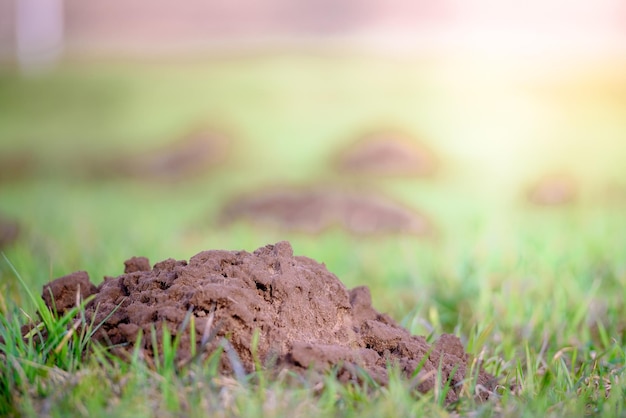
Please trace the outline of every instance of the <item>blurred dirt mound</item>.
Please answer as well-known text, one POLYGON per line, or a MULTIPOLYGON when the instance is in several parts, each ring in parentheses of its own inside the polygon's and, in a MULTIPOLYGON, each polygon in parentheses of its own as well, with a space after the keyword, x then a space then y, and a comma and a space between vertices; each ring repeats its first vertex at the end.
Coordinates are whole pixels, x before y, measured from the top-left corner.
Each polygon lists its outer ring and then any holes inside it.
POLYGON ((39 163, 32 153, 24 151, 20 151, 16 152, 11 152, 0 154, 0 184, 19 180, 32 177, 38 169, 39 163))
MULTIPOLYGON (((108 277, 97 288, 91 284, 85 272, 78 272, 58 279, 44 286, 44 295, 51 293, 58 311, 63 312, 75 305, 79 288, 83 298, 94 293, 95 299, 86 306, 86 316, 104 323, 94 337, 104 344, 119 345, 113 352, 123 357, 133 349, 140 329, 146 337, 141 339, 142 355, 149 361, 154 354, 150 334, 153 327, 157 330, 158 350, 162 352, 162 323, 173 335, 182 328, 186 317, 194 317, 195 329, 183 328, 177 358, 180 363, 190 362, 192 341, 203 357, 221 346, 225 351, 221 354, 220 366, 223 373, 237 372, 238 367, 250 372, 254 370, 252 341, 255 330, 259 333, 257 356, 266 367, 276 371, 286 368, 302 373, 310 369, 323 372, 336 365, 340 381, 359 381, 361 368, 383 385, 387 382, 387 363, 396 364, 405 375, 411 376, 421 360, 424 365, 413 382, 422 393, 434 389, 439 368, 442 382, 451 381, 451 389, 446 396, 448 401, 456 400, 463 389, 463 381, 473 375, 477 376, 477 391, 469 395, 485 399, 494 388, 495 378, 479 369, 470 370, 472 361, 456 336, 444 335, 432 346, 423 337, 411 335, 388 316, 373 309, 368 287, 359 287, 349 290, 322 264, 306 257, 294 256, 289 242, 282 242, 260 248, 252 253, 241 251, 206 251, 193 256, 188 262, 170 259, 157 263, 151 270, 147 258, 134 258, 126 262, 126 273, 115 278, 108 277)), ((52 298, 45 300, 51 306, 52 298)))
POLYGON ((553 206, 566 205, 575 201, 578 194, 578 185, 574 178, 566 174, 556 174, 543 177, 529 188, 527 195, 530 202, 537 205, 544 206, 553 206))
POLYGON ((229 140, 225 135, 209 130, 202 130, 194 132, 178 141, 156 149, 143 150, 137 154, 123 155, 114 158, 99 160, 93 163, 90 171, 96 177, 129 177, 160 180, 179 180, 206 172, 224 159, 228 151, 229 140))
POLYGON ((363 174, 399 176, 424 176, 431 175, 436 170, 437 162, 433 152, 407 135, 395 132, 382 132, 367 135, 340 153, 336 159, 335 166, 339 171, 363 174))
POLYGON ((626 183, 621 182, 614 180, 607 182, 601 196, 597 199, 608 204, 614 204, 621 205, 626 203, 626 183))
POLYGON ((7 218, 0 214, 0 250, 1 250, 7 247, 17 240, 20 232, 19 224, 15 221, 7 218))
POLYGON ((389 233, 408 233, 422 236, 432 234, 434 229, 430 221, 423 215, 383 196, 329 189, 298 190, 278 189, 239 198, 232 201, 222 209, 220 219, 225 222, 243 219, 294 230, 316 233, 334 225, 338 225, 353 233, 360 234, 389 233))

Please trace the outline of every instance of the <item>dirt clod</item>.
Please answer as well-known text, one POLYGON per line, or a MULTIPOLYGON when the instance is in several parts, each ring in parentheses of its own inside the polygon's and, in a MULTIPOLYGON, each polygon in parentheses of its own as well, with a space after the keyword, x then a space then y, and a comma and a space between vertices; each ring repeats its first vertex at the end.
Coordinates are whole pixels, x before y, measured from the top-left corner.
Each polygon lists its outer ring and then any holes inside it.
POLYGON ((147 271, 151 270, 149 260, 145 257, 133 257, 130 259, 125 261, 124 264, 125 266, 124 273, 131 273, 139 271, 147 271))
POLYGON ((56 309, 59 315, 64 315, 66 312, 74 307, 84 299, 98 291, 97 287, 90 282, 87 272, 83 271, 80 271, 64 276, 44 285, 42 297, 49 308, 56 309))
MULTIPOLYGON (((417 366, 423 361, 423 367, 415 377, 415 387, 424 392, 435 388, 439 369, 441 373, 440 381, 452 383, 446 399, 451 402, 460 396, 466 380, 477 370, 470 371, 472 363, 457 337, 443 334, 433 346, 420 336, 413 336, 387 315, 379 313, 372 307, 369 289, 362 286, 349 290, 321 264, 307 257, 294 256, 288 241, 260 248, 253 252, 216 250, 201 252, 187 261, 166 260, 158 263, 150 270, 142 270, 148 260, 133 258, 126 263, 128 272, 114 278, 109 277, 95 289, 89 286, 87 273, 80 272, 55 280, 44 287, 44 296, 51 290, 57 309, 67 309, 73 305, 78 286, 83 294, 95 293, 95 299, 86 306, 86 315, 103 324, 94 337, 103 343, 123 346, 115 352, 122 357, 134 348, 140 329, 146 335, 156 331, 158 347, 152 347, 152 338, 142 338, 140 345, 144 358, 151 359, 155 348, 162 354, 162 332, 182 333, 177 356, 178 365, 191 361, 193 351, 209 353, 221 346, 232 347, 238 358, 233 359, 232 352, 222 354, 220 366, 223 373, 231 373, 242 367, 249 373, 255 369, 255 355, 267 367, 277 370, 287 368, 304 374, 308 370, 323 372, 335 366, 341 381, 360 381, 362 368, 379 384, 387 384, 387 364, 394 364, 408 377, 412 376, 417 366), (258 331, 258 346, 253 347, 254 333, 258 331), (194 329, 183 328, 183 324, 194 324, 194 329)), ((476 383, 489 391, 494 390, 495 378, 479 369, 476 383)), ((488 395, 483 391, 479 397, 485 399, 488 395)), ((53 301, 48 297, 45 302, 50 305, 53 301)))

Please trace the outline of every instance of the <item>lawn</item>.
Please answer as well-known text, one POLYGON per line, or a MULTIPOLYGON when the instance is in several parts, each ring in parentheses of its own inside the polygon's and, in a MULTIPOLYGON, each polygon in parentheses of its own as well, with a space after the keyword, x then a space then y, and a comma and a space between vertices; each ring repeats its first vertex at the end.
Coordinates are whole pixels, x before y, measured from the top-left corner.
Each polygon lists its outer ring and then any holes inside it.
POLYGON ((539 69, 514 70, 503 63, 482 64, 433 59, 378 59, 359 55, 277 53, 252 56, 228 56, 178 63, 67 62, 51 73, 25 77, 6 69, 0 72, 0 163, 27 153, 32 163, 28 172, 13 176, 0 169, 0 214, 19 221, 22 235, 0 257, 0 348, 0 415, 17 416, 471 416, 624 416, 625 379, 626 209, 626 83, 624 63, 590 66, 555 74, 539 69), (501 389, 485 404, 468 397, 446 406, 440 393, 417 394, 403 377, 393 374, 388 386, 339 384, 331 375, 316 384, 286 375, 272 377, 260 370, 243 379, 217 375, 212 361, 179 370, 167 363, 151 369, 139 357, 128 363, 112 358, 105 349, 75 336, 63 341, 68 319, 40 316, 56 344, 38 348, 18 338, 19 327, 35 317, 43 283, 78 270, 87 270, 93 282, 123 273, 123 261, 133 256, 147 256, 153 264, 167 258, 186 259, 205 249, 252 250, 282 240, 290 240, 295 252, 324 263, 348 287, 369 285, 376 310, 385 311, 413 333, 434 339, 443 332, 459 335, 469 353, 484 360, 486 370, 500 377, 501 389), (401 233, 354 236, 335 226, 314 235, 241 221, 225 226, 216 221, 220 209, 229 199, 261 188, 314 185, 380 192, 424 213, 436 225, 436 237, 421 237, 401 233), (88 168, 98 157, 135 156, 175 140, 199 127, 214 129, 230 137, 229 153, 222 163, 201 174, 178 181, 88 176, 88 168), (427 178, 369 176, 338 173, 331 164, 335 155, 366 131, 398 129, 428 145, 441 161, 436 174, 427 178), (566 171, 576 179, 576 200, 548 208, 528 203, 525 190, 536 180, 555 171, 566 171))

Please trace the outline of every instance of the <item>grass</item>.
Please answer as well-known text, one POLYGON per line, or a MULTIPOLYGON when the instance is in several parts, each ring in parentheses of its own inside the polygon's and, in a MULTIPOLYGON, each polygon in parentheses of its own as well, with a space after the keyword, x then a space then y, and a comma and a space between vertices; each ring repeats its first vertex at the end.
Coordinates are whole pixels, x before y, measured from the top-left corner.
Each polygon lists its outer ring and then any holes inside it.
MULTIPOLYGON (((0 211, 22 222, 22 238, 0 260, 0 416, 459 416, 624 416, 625 374, 626 263, 621 252, 626 246, 624 200, 604 198, 604 185, 623 184, 625 106, 611 94, 576 95, 575 83, 550 90, 538 82, 530 87, 505 79, 453 79, 433 63, 380 61, 363 58, 292 55, 222 59, 200 63, 154 66, 72 64, 38 78, 22 78, 5 70, 0 77, 0 153, 27 149, 41 161, 34 176, 0 184, 0 211), (154 365, 147 364, 137 351, 129 362, 120 361, 105 348, 90 343, 89 335, 98 327, 81 316, 79 307, 61 316, 46 309, 38 295, 42 285, 53 278, 84 268, 95 283, 105 275, 122 274, 122 261, 134 255, 148 256, 152 263, 168 258, 187 259, 204 249, 253 249, 287 238, 297 253, 323 262, 348 286, 369 285, 376 308, 389 313, 412 332, 433 340, 444 331, 458 334, 469 352, 502 380, 497 399, 477 404, 469 394, 453 405, 444 405, 445 391, 418 395, 407 380, 393 371, 388 385, 341 385, 332 374, 314 382, 288 374, 274 376, 260 369, 248 376, 218 376, 215 356, 179 367, 174 363, 177 337, 165 341, 154 365), (222 201, 240 193, 273 184, 310 184, 319 181, 382 191, 423 211, 435 220, 440 235, 434 241, 405 236, 354 237, 335 227, 314 236, 239 223, 225 228, 212 222, 222 201), (234 136, 233 152, 226 164, 200 177, 176 184, 84 179, 67 167, 87 153, 130 152, 168 140, 199 124, 225 130, 234 136), (428 180, 339 177, 327 165, 330 156, 361 132, 381 126, 397 126, 430 143, 445 163, 436 177, 428 180), (551 164, 570 169, 582 179, 579 201, 564 208, 537 208, 526 205, 520 197, 527 182, 551 164), (483 156, 509 128, 520 162, 502 150, 498 162, 483 156), (560 139, 575 132, 570 153, 562 153, 562 145, 541 148, 541 134, 560 139), (556 105, 576 118, 569 124, 549 123, 543 111, 556 105), (41 324, 22 339, 21 328, 30 319, 41 324), (515 142, 528 136, 528 150, 515 142), (593 134, 599 148, 587 150, 593 134), (600 164, 585 164, 584 152, 600 164)), ((593 77, 581 81, 585 91, 592 90, 593 77)))

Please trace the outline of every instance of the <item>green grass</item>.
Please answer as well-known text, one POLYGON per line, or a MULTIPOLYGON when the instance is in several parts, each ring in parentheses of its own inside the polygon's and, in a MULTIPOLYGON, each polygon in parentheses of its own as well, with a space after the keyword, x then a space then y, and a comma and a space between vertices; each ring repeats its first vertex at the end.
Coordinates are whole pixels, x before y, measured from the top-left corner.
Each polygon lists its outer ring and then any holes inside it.
POLYGON ((26 149, 40 160, 35 176, 0 184, 0 212, 21 221, 23 236, 0 259, 0 415, 31 416, 456 416, 624 416, 626 323, 625 201, 605 198, 605 185, 626 183, 624 142, 626 107, 612 96, 597 94, 575 100, 576 94, 557 95, 506 79, 452 78, 435 63, 383 61, 361 57, 303 56, 291 54, 266 57, 217 59, 201 63, 158 66, 72 64, 38 78, 23 78, 4 70, 0 77, 0 154, 26 149), (502 378, 498 398, 479 405, 468 395, 452 406, 441 403, 443 392, 420 395, 396 372, 387 387, 342 385, 331 374, 316 382, 288 374, 274 376, 261 370, 240 378, 219 376, 214 357, 177 368, 173 360, 178 339, 167 340, 153 368, 137 354, 125 363, 88 339, 98 324, 88 323, 77 308, 61 317, 44 309, 39 294, 45 282, 77 270, 87 270, 93 281, 123 272, 123 261, 133 255, 147 255, 152 263, 168 258, 187 259, 204 249, 253 249, 283 239, 291 241, 295 252, 325 263, 347 286, 369 285, 376 308, 389 313, 412 332, 433 339, 445 331, 459 335, 470 354, 482 359, 487 370, 502 378), (239 223, 227 227, 214 223, 220 204, 232 196, 272 184, 313 184, 317 182, 381 191, 428 214, 439 228, 435 241, 401 235, 354 238, 336 227, 314 236, 239 223), (130 152, 170 141, 198 124, 211 126, 233 135, 233 150, 226 163, 205 175, 176 184, 82 178, 69 168, 80 156, 130 152), (441 157, 443 166, 433 180, 340 177, 328 167, 329 158, 361 132, 388 126, 409 131, 429 144, 441 157), (533 208, 522 201, 525 184, 550 166, 570 168, 581 180, 581 196, 575 204, 561 208, 533 208), (572 135, 570 154, 559 146, 543 147, 541 142, 572 135), (509 133, 519 161, 492 140, 509 133), (549 122, 553 106, 561 106, 564 115, 576 115, 569 123, 549 122), (22 340, 20 328, 31 318, 41 325, 22 340), (515 143, 528 136, 528 149, 515 143))

